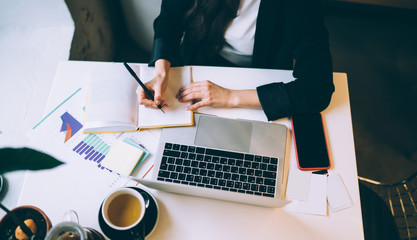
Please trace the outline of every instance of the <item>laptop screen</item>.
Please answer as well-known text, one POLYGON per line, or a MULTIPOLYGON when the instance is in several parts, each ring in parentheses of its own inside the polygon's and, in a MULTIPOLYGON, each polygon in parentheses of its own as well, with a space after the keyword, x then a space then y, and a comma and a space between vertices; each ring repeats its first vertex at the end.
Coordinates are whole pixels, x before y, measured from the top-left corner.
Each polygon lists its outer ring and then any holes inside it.
POLYGON ((195 144, 197 145, 215 148, 227 149, 232 151, 249 152, 251 142, 252 128, 252 123, 244 121, 238 121, 230 119, 206 116, 200 116, 197 128, 195 140, 195 144))

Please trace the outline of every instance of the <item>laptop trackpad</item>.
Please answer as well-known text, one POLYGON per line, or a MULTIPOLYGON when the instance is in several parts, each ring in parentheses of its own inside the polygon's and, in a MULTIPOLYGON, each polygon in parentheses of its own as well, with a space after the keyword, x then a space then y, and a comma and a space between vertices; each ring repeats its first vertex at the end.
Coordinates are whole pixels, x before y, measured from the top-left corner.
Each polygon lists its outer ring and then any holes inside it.
POLYGON ((200 116, 198 121, 196 134, 195 141, 195 145, 231 150, 245 152, 249 152, 251 140, 252 128, 252 123, 250 122, 235 120, 214 117, 208 116, 200 116))

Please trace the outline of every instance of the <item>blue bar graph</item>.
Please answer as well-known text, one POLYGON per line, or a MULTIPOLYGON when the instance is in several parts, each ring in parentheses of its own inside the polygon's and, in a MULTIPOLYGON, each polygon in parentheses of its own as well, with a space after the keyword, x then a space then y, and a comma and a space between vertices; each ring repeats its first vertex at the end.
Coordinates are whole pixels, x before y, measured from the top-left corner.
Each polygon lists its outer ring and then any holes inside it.
POLYGON ((101 169, 107 169, 101 165, 100 162, 104 159, 106 155, 109 151, 110 150, 110 146, 101 139, 101 138, 94 134, 89 134, 72 149, 73 151, 81 156, 86 160, 94 162, 98 164, 97 167, 101 169))

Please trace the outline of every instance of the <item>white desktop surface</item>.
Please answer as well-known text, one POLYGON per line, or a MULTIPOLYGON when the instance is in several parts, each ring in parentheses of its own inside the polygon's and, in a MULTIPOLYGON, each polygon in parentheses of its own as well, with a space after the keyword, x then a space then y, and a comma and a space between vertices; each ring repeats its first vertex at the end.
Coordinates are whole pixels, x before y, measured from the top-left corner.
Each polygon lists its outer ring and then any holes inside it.
MULTIPOLYGON (((74 23, 64 0, 14 0, 12 1, 0 1, 0 71, 1 75, 0 86, 0 107, 1 111, 0 124, 0 147, 14 147, 25 146, 28 140, 25 134, 28 129, 42 116, 56 69, 60 61, 69 59, 71 43, 74 31, 74 23)), ((8 208, 15 208, 25 174, 24 170, 5 174, 7 192, 0 201, 8 208)), ((5 214, 1 209, 0 218, 5 214)), ((3 159, 0 161, 9 161, 3 159)))
MULTIPOLYGON (((160 210, 159 220, 156 230, 148 239, 350 239, 363 239, 363 231, 354 146, 347 80, 346 74, 340 73, 334 73, 334 81, 336 90, 329 107, 322 112, 327 135, 330 155, 333 166, 332 171, 340 174, 354 203, 354 206, 335 213, 328 210, 327 216, 311 215, 293 212, 287 207, 275 209, 180 195, 151 190, 158 202, 160 210)), ((264 79, 273 77, 278 81, 292 81, 291 71, 202 67, 193 67, 194 81, 210 80, 225 87, 235 89, 243 89, 254 88, 260 84, 267 83, 264 79)), ((85 62, 69 61, 60 63, 48 102, 46 112, 61 102, 63 98, 74 92, 80 85, 84 85, 88 78, 87 74, 95 64, 104 64, 97 62, 85 62)), ((198 111, 225 117, 250 119, 266 121, 266 117, 261 110, 241 109, 223 109, 207 107, 198 111)), ((82 225, 88 226, 98 229, 97 215, 79 220, 82 225)), ((292 139, 289 147, 289 161, 295 161, 295 156, 292 139)), ((288 118, 275 121, 285 125, 292 129, 288 118)), ((61 206, 64 213, 66 206, 61 206)), ((157 135, 159 130, 153 130, 157 135)))

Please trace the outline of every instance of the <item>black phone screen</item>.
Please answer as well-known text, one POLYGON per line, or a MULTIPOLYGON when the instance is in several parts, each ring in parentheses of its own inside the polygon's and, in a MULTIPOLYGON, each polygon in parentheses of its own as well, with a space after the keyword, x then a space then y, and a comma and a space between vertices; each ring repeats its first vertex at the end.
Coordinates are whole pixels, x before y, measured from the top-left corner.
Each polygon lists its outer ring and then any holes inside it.
POLYGON ((321 114, 316 112, 315 114, 298 115, 292 116, 293 135, 295 140, 296 152, 298 163, 299 169, 327 169, 330 167, 330 163, 324 131, 324 129, 321 114))

